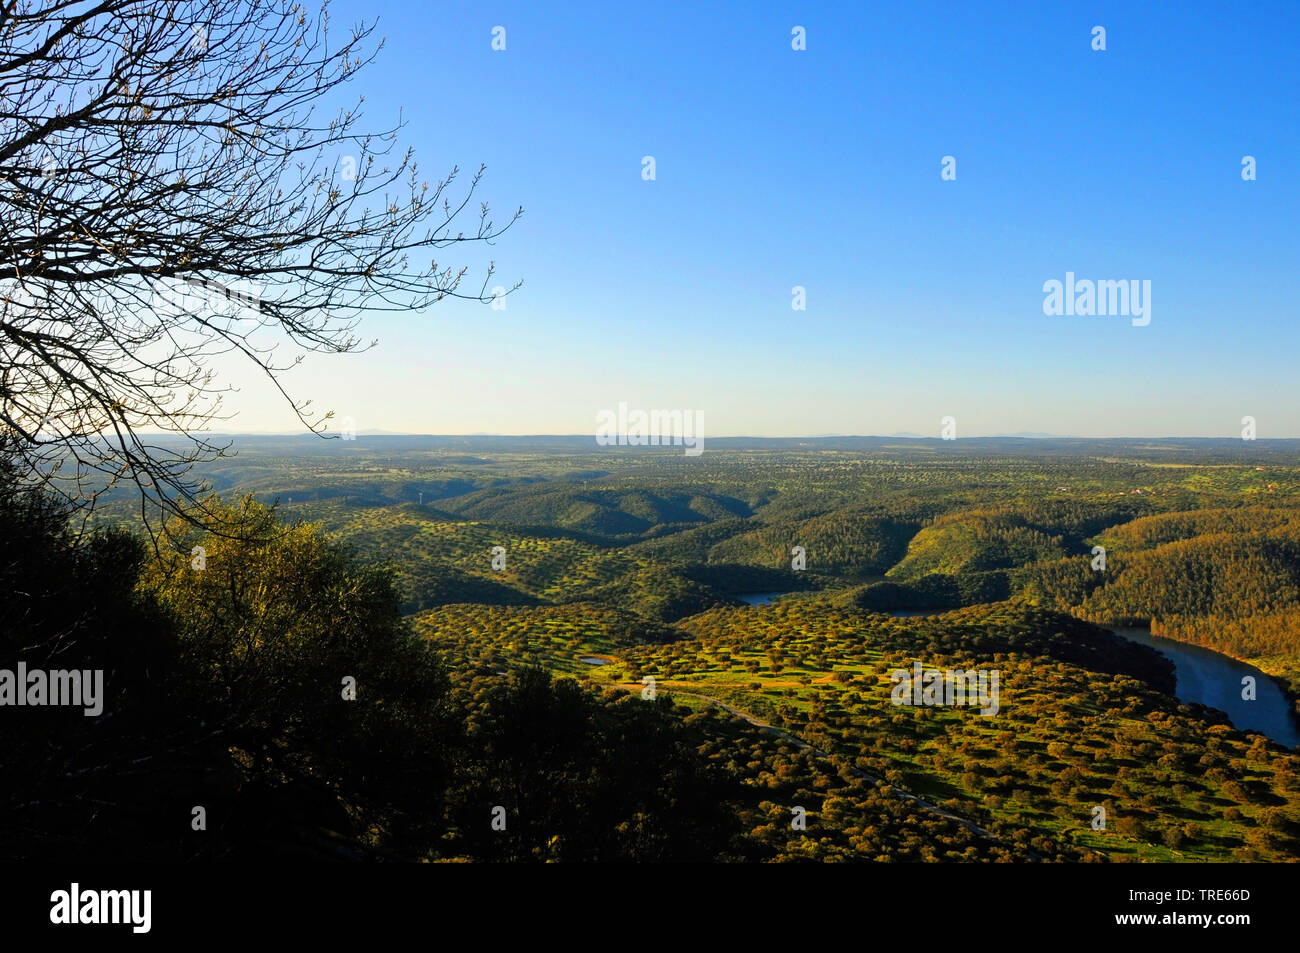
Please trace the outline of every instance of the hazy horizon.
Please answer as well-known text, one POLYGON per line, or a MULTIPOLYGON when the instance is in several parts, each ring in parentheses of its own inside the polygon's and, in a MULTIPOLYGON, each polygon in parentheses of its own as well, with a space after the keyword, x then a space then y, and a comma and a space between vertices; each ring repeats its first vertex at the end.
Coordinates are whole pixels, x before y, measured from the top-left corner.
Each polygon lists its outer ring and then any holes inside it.
MULTIPOLYGON (((1057 440, 1231 440, 1245 443, 1300 440, 1300 435, 1260 437, 1248 441, 1231 434, 1102 434, 1098 435, 1042 433, 990 433, 965 435, 949 440, 939 437, 913 433, 820 433, 798 434, 751 434, 739 433, 711 435, 706 432, 701 438, 705 442, 712 440, 783 440, 862 439, 937 440, 956 443, 962 440, 997 439, 1057 440)), ((572 432, 567 433, 553 432, 436 432, 369 430, 356 430, 356 437, 377 436, 425 437, 439 438, 454 437, 534 438, 545 437, 595 439, 596 433, 572 432)), ((205 438, 253 436, 280 437, 317 437, 321 439, 337 439, 337 431, 328 431, 329 436, 322 436, 306 430, 286 431, 221 430, 204 433, 205 438)), ((152 436, 166 436, 166 431, 137 431, 152 436)))

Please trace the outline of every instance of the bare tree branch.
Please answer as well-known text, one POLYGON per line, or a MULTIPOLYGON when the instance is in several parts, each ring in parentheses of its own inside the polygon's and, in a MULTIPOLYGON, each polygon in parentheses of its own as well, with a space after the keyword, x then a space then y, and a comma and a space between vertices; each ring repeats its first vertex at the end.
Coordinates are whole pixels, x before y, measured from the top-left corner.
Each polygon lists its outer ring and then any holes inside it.
POLYGON ((193 520, 206 514, 192 467, 230 449, 211 440, 213 421, 227 420, 213 362, 231 356, 252 362, 270 378, 307 429, 324 436, 330 417, 291 397, 279 378, 302 359, 276 360, 278 345, 302 352, 348 353, 369 346, 354 334, 366 311, 418 311, 449 296, 491 303, 492 262, 477 293, 460 290, 467 271, 438 262, 439 249, 471 242, 490 243, 518 220, 521 208, 498 226, 483 203, 469 234, 453 227, 480 187, 482 168, 458 191, 458 168, 431 186, 420 178, 410 150, 393 157, 401 124, 374 135, 359 130, 360 105, 316 117, 380 50, 362 54, 375 28, 362 23, 337 47, 331 43, 326 5, 311 17, 305 5, 287 0, 19 0, 0 2, 0 426, 16 435, 29 476, 88 512, 106 494, 133 487, 148 525, 159 509, 193 520))

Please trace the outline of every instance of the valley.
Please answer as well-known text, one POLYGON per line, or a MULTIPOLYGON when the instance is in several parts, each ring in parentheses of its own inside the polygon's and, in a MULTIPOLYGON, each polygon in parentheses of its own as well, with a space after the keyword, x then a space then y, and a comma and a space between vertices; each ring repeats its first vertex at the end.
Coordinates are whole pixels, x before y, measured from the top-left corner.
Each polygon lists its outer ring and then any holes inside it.
MULTIPOLYGON (((601 704, 658 706, 693 737, 694 759, 726 779, 724 806, 737 825, 723 857, 764 860, 1272 860, 1300 858, 1300 768, 1294 708, 1300 677, 1300 474, 1295 447, 1229 441, 918 440, 855 438, 791 441, 710 441, 708 452, 688 459, 668 448, 596 448, 575 438, 392 438, 327 443, 245 438, 238 457, 211 466, 208 476, 226 497, 249 493, 291 524, 301 521, 392 572, 408 623, 440 654, 466 697, 532 673, 570 683, 601 704), (969 707, 899 705, 891 696, 890 672, 914 666, 991 670, 1000 676, 1000 703, 991 717, 969 707), (1255 700, 1232 705, 1237 719, 1197 701, 1241 692, 1236 668, 1202 663, 1191 695, 1186 667, 1131 639, 1145 625, 1192 651, 1240 659, 1268 677, 1255 700), (807 811, 806 831, 788 822, 795 805, 807 811), (791 549, 806 552, 806 570, 792 568, 791 549), (1093 546, 1106 547, 1105 569, 1094 568, 1093 546), (1240 713, 1252 704, 1265 714, 1247 723, 1240 713)), ((99 518, 128 520, 110 506, 99 518)))

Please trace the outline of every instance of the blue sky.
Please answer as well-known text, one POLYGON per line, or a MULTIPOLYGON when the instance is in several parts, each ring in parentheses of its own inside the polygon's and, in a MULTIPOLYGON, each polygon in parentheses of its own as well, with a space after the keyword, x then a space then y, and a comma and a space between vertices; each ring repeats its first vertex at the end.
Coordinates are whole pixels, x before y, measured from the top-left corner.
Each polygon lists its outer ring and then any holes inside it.
MULTIPOLYGON (((1300 437, 1297 224, 1300 194, 1300 70, 1295 68, 1300 3, 1270 3, 554 4, 406 3, 331 3, 333 28, 377 17, 387 46, 349 90, 364 95, 367 123, 384 128, 399 114, 426 178, 487 163, 482 195, 502 217, 521 204, 526 214, 494 248, 466 245, 448 263, 469 265, 471 282, 494 257, 503 283, 526 282, 501 311, 452 301, 414 315, 374 315, 362 329, 381 344, 364 355, 315 357, 285 380, 292 392, 366 429, 424 433, 594 433, 597 411, 618 406, 695 410, 707 435, 938 434, 941 416, 956 416, 959 437, 1027 431, 1090 436, 1239 435, 1242 416, 1256 417, 1259 437, 1300 437), (1044 316, 1042 283, 1071 271, 1079 278, 1151 280, 1151 324, 1135 328, 1126 316, 1044 316), (1258 181, 1242 181, 1242 156, 1256 157, 1258 181), (956 181, 940 179, 943 156, 956 157, 956 181), (791 309, 792 287, 806 287, 807 310, 791 309), (791 50, 793 26, 806 28, 807 50, 791 50), (1091 49, 1093 26, 1106 27, 1106 51, 1091 49), (656 181, 642 180, 642 156, 655 156, 656 181), (506 51, 492 51, 492 28, 506 27, 506 51)), ((291 432, 295 418, 255 377, 233 368, 235 430, 291 432)))

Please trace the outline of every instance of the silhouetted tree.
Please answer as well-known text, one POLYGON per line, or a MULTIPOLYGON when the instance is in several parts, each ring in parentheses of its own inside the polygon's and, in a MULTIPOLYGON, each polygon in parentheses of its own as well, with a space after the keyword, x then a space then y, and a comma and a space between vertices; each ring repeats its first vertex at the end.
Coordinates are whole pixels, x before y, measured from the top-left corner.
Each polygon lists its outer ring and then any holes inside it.
MULTIPOLYGON (((364 51, 374 25, 359 24, 339 43, 329 33, 327 12, 287 0, 9 0, 0 4, 0 420, 18 435, 26 473, 85 507, 119 481, 138 489, 146 517, 150 501, 207 521, 216 515, 193 507, 192 464, 224 449, 203 434, 223 414, 214 361, 226 355, 251 362, 285 392, 279 376, 310 351, 347 352, 364 346, 353 333, 363 312, 378 310, 417 311, 447 296, 490 302, 491 263, 478 290, 460 290, 467 269, 438 262, 439 251, 460 243, 490 241, 510 227, 522 210, 497 226, 483 203, 467 233, 454 224, 479 185, 482 168, 457 195, 457 169, 432 185, 421 179, 410 151, 387 162, 398 128, 367 134, 356 108, 335 110, 339 95, 378 51, 364 51), (273 351, 281 343, 295 353, 286 359, 273 351)), ((306 427, 324 433, 329 416, 285 395, 306 427)))

